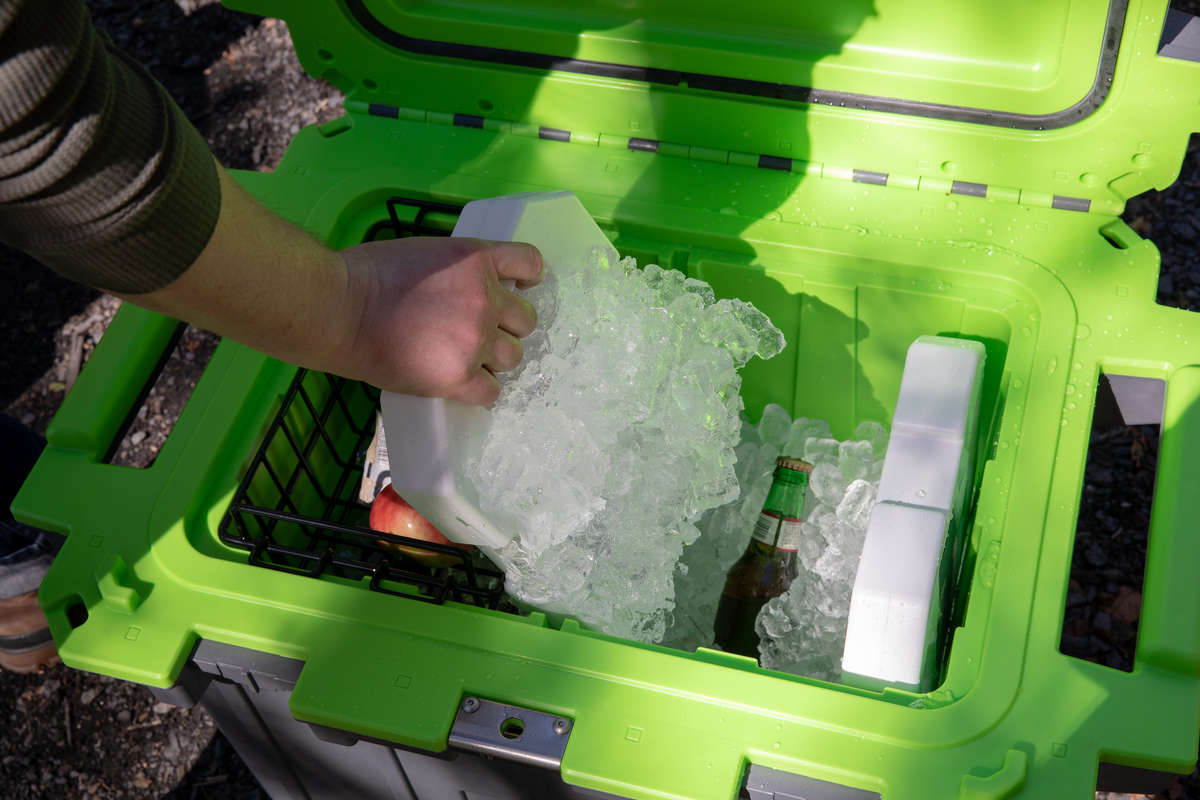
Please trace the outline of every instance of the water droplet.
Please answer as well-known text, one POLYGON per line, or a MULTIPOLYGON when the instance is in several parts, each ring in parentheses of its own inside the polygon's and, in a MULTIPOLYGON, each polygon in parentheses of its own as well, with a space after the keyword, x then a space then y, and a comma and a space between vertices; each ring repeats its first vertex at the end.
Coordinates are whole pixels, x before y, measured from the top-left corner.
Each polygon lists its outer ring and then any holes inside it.
POLYGON ((1077 406, 1075 402, 1069 402, 1066 407, 1070 410, 1075 410, 1077 406))
POLYGON ((1082 369, 1082 365, 1080 362, 1076 362, 1073 366, 1073 370, 1078 370, 1082 369))
POLYGON ((1012 384, 1013 388, 1018 389, 1023 386, 1023 380, 1019 377, 1013 379, 1012 384))
POLYGON ((1089 326, 1085 324, 1080 324, 1077 328, 1077 339, 1083 340, 1090 336, 1091 330, 1089 326))
POLYGON ((1021 329, 1022 334, 1027 337, 1032 334, 1032 329, 1026 326, 1021 329))
POLYGON ((773 749, 778 751, 781 747, 781 743, 779 742, 774 742, 773 745, 773 749))
POLYGON ((919 498, 924 498, 927 493, 925 489, 918 489, 915 494, 919 498))
POLYGON ((1006 441, 1002 441, 998 443, 998 447, 1001 449, 1007 449, 1009 445, 1006 441))
POLYGON ((1056 370, 1058 362, 1057 357, 1053 356, 1047 361, 1047 374, 1053 374, 1056 370))

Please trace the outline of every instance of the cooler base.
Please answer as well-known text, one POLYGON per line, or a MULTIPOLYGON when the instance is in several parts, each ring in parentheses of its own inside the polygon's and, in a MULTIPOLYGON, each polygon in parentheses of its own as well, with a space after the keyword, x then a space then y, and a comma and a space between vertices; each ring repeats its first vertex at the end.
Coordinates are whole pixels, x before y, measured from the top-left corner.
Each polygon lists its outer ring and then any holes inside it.
POLYGON ((292 717, 287 703, 304 662, 208 641, 200 641, 174 688, 150 690, 157 699, 182 706, 201 705, 214 720, 272 800, 340 800, 349 796, 361 800, 528 800, 535 797, 550 800, 622 800, 618 796, 566 784, 557 773, 541 768, 449 749, 443 754, 424 753, 361 738, 343 731, 315 726, 292 717))

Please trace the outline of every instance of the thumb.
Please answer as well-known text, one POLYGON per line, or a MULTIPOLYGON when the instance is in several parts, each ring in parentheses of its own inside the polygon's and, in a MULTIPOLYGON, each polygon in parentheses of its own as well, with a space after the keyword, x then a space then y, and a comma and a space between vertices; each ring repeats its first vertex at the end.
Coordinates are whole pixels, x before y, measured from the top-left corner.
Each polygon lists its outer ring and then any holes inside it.
POLYGON ((500 280, 513 279, 517 281, 518 288, 527 288, 540 284, 544 276, 544 264, 541 254, 534 245, 518 242, 493 243, 488 249, 500 280))

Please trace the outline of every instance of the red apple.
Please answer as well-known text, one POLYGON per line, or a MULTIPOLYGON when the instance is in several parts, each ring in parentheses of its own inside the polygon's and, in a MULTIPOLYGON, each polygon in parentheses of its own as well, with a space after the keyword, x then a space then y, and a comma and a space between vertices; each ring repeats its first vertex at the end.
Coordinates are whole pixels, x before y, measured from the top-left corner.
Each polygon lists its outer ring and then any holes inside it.
MULTIPOLYGON (((448 539, 395 491, 390 483, 377 496, 371 506, 369 521, 370 529, 468 550, 473 546, 453 542, 448 539)), ((429 566, 446 566, 461 562, 455 556, 403 545, 385 540, 377 540, 379 544, 387 549, 404 553, 429 566)))

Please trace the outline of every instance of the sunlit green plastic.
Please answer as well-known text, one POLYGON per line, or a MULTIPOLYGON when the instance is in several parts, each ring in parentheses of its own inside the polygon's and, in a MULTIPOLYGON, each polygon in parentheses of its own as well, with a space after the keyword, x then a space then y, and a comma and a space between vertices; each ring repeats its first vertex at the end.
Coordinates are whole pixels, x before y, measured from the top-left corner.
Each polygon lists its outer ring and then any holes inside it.
MULTIPOLYGON (((1119 70, 1099 75, 1101 105, 1074 124, 1040 131, 941 121, 750 97, 658 83, 488 65, 478 61, 421 56, 372 39, 352 13, 331 7, 306 13, 289 0, 233 0, 232 5, 287 18, 303 66, 349 92, 352 104, 392 104, 449 123, 453 114, 480 114, 490 126, 522 129, 536 136, 540 125, 572 132, 573 140, 623 148, 627 137, 661 140, 679 155, 730 162, 765 154, 792 159, 793 173, 849 179, 855 169, 888 174, 891 184, 947 191, 954 180, 987 185, 999 201, 1049 207, 1056 195, 1089 200, 1095 213, 1118 214, 1126 198, 1173 182, 1187 142, 1182 132, 1198 115, 1194 68, 1156 56, 1166 0, 961 3, 950 0, 857 0, 841 3, 768 4, 750 9, 734 4, 707 4, 703 14, 681 0, 642 0, 619 4, 563 4, 552 14, 549 0, 459 3, 364 0, 344 4, 411 38, 687 72, 958 107, 1028 114, 1052 114, 1072 107, 1094 91, 1109 12, 1119 21, 1119 70)), ((774 210, 787 198, 782 195, 750 202, 774 210)))
MULTIPOLYGON (((255 567, 216 539, 217 525, 295 370, 234 343, 222 342, 153 467, 141 471, 98 463, 169 333, 170 321, 124 308, 53 422, 47 450, 13 506, 23 520, 71 534, 40 592, 53 634, 68 665, 162 687, 173 682, 198 637, 305 660, 290 706, 298 718, 431 750, 443 750, 458 701, 467 693, 574 718, 562 767, 566 781, 633 797, 733 798, 748 762, 905 798, 1083 798, 1091 795, 1099 761, 1187 772, 1195 761, 1200 711, 1200 496, 1192 490, 1200 451, 1200 315, 1155 305, 1158 252, 1113 216, 1125 195, 1174 179, 1188 131, 1200 128, 1200 65, 1155 56, 1165 3, 1131 2, 1109 101, 1086 120, 1054 132, 1017 131, 831 108, 812 109, 573 75, 548 75, 400 56, 366 37, 339 9, 261 0, 253 8, 287 18, 304 65, 352 89, 347 118, 299 132, 275 173, 237 176, 258 198, 336 247, 358 242, 392 195, 456 203, 519 191, 571 188, 622 250, 710 281, 720 295, 747 298, 768 313, 789 337, 782 355, 745 368, 743 396, 752 416, 771 400, 798 414, 827 418, 842 438, 860 421, 891 419, 906 347, 920 334, 968 335, 987 345, 976 503, 969 530, 962 608, 942 684, 931 693, 870 692, 759 670, 749 660, 708 651, 691 654, 632 644, 563 625, 452 604, 437 606, 255 567), (1097 375, 1103 370, 1167 380, 1166 409, 1134 671, 1124 673, 1064 656, 1058 646, 1097 375), (789 143, 791 156, 812 162, 788 172, 759 168, 754 153, 781 153, 789 143), (976 197, 948 193, 953 170, 959 179, 1016 188, 976 197), (498 112, 479 129, 451 125, 450 113, 479 113, 482 98, 498 112), (876 186, 851 181, 853 167, 915 178, 876 186), (1089 213, 1049 208, 1055 193, 1095 199, 1089 213), (680 144, 652 154, 627 149, 630 134, 680 144), (537 138, 537 123, 573 130, 570 144, 537 138), (72 629, 66 610, 80 601, 88 621, 72 629), (394 105, 395 117, 367 113, 366 101, 394 105)), ((860 35, 952 49, 904 14, 890 15, 882 4, 860 35)), ((1056 19, 1049 3, 1007 5, 1021 48, 1040 46, 1031 22, 1056 19)), ((500 13, 425 3, 387 13, 462 16, 469 29, 500 13)), ((750 56, 711 51, 706 63, 750 69, 750 56)), ((1003 35, 989 11, 979 13, 980 39, 1003 35)), ((494 30, 496 46, 515 46, 536 36, 494 30)), ((943 22, 962 28, 975 19, 964 3, 943 22)), ((1065 13, 1085 28, 1093 12, 1074 2, 1065 13)), ((874 78, 887 85, 892 62, 876 56, 874 78)), ((749 9, 748 26, 768 27, 769 11, 749 9)), ((598 35, 585 44, 595 59, 610 51, 598 35)), ((676 6, 660 3, 662 39, 676 6)), ((698 33, 679 40, 713 50, 698 33)))

